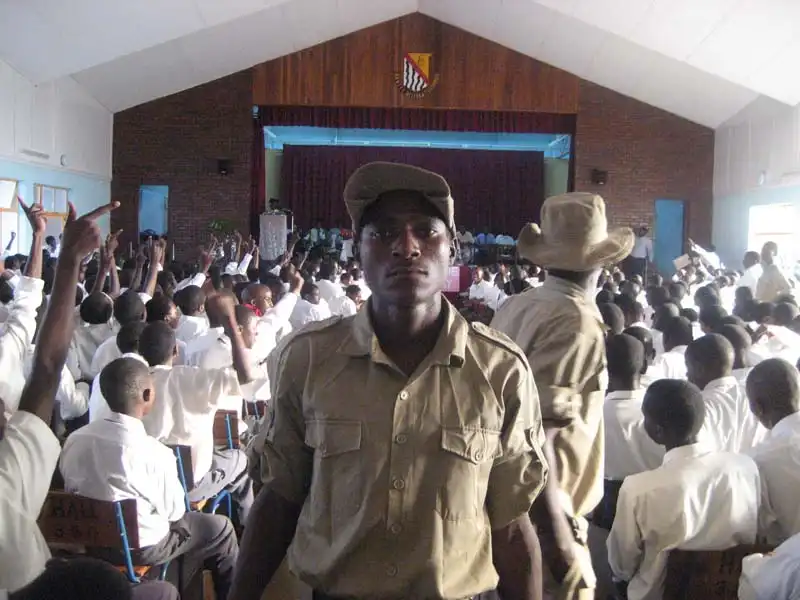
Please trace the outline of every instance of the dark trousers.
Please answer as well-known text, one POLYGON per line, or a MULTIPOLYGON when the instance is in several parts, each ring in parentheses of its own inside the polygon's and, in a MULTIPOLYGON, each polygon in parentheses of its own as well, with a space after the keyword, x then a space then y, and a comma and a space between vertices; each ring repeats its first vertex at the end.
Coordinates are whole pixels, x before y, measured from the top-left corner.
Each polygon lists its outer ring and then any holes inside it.
POLYGON ((647 284, 646 278, 647 274, 647 258, 642 258, 628 257, 626 267, 627 272, 626 277, 630 278, 635 275, 639 275, 643 278, 645 287, 647 284))
POLYGON ((176 588, 169 583, 162 581, 146 581, 132 587, 132 600, 180 600, 179 594, 176 588))
POLYGON ((178 521, 171 524, 170 532, 159 544, 133 551, 134 564, 157 565, 182 557, 182 568, 188 569, 189 577, 183 577, 182 581, 189 581, 192 574, 201 568, 206 568, 211 571, 218 600, 225 600, 232 584, 234 568, 238 553, 238 543, 232 523, 228 517, 192 512, 186 514, 178 521))

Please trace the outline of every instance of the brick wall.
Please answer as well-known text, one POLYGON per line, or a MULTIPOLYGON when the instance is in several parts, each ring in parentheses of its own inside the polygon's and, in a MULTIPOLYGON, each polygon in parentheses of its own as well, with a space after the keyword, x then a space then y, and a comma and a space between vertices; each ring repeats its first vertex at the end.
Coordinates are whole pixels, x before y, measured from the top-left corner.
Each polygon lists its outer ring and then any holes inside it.
POLYGON ((579 191, 590 191, 600 193, 608 204, 610 220, 616 224, 635 226, 653 221, 654 200, 659 199, 685 200, 688 234, 699 243, 710 242, 711 235, 714 134, 712 130, 599 86, 583 81, 581 85, 576 140, 575 188, 579 191), (591 172, 594 168, 608 171, 608 183, 601 187, 591 183, 591 172))
POLYGON ((112 197, 123 204, 113 215, 113 228, 124 228, 124 245, 136 238, 138 225, 138 190, 140 185, 169 185, 169 231, 176 244, 178 256, 184 254, 208 237, 208 223, 215 218, 231 219, 244 232, 248 231, 251 182, 252 122, 251 103, 252 91, 251 74, 249 70, 114 114, 114 127, 112 197), (230 159, 230 172, 226 177, 217 174, 217 159, 230 159))
MULTIPOLYGON (((115 114, 112 196, 124 204, 114 215, 114 227, 122 227, 130 237, 134 236, 137 228, 137 195, 139 184, 169 185, 169 227, 180 254, 206 239, 208 222, 214 218, 232 218, 244 232, 248 228, 252 134, 251 111, 251 81, 247 71, 115 114), (225 177, 216 174, 216 158, 231 158, 232 173, 225 177)), ((686 200, 689 234, 700 243, 710 241, 711 227, 714 131, 588 82, 581 83, 576 142, 576 190, 599 192, 608 202, 610 220, 616 224, 633 225, 652 222, 654 202, 658 197, 686 200), (600 188, 589 181, 592 168, 608 171, 608 183, 600 188)))

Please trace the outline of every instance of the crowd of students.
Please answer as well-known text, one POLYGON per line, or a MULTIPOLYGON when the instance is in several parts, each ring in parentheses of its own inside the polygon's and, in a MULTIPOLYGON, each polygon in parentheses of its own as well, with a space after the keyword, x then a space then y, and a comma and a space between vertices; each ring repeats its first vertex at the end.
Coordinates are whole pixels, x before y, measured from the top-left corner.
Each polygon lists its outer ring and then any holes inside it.
POLYGON ((148 242, 126 261, 120 260, 117 234, 102 239, 95 219, 117 208, 113 203, 79 219, 71 212, 57 257, 43 247, 46 220, 40 207, 22 204, 34 234, 27 260, 5 265, 0 284, 9 294, 0 342, 0 396, 3 400, 0 449, 0 587, 11 598, 176 598, 179 590, 161 580, 132 585, 117 568, 126 557, 114 549, 90 548, 82 559, 53 559, 36 520, 51 488, 103 501, 136 500, 139 532, 132 562, 142 565, 178 564, 182 574, 210 570, 218 600, 259 598, 284 561, 317 598, 488 598, 593 597, 661 598, 670 550, 719 550, 760 540, 779 547, 774 555, 745 559, 740 599, 793 598, 800 590, 800 513, 792 497, 800 482, 799 309, 774 264, 775 245, 765 246, 758 277, 746 259, 744 275, 683 270, 673 280, 626 278, 617 267, 634 246, 633 231, 608 228, 603 200, 592 194, 568 194, 546 200, 541 226, 529 225, 519 235, 517 250, 528 266, 476 267, 463 304, 488 306, 492 328, 466 320, 441 294, 458 250, 453 201, 445 179, 413 166, 373 163, 354 173, 344 193, 358 246, 346 263, 294 253, 295 238, 279 261, 260 262, 256 243, 239 237, 220 252, 215 239, 190 263, 168 262, 163 241, 148 242), (239 446, 215 444, 214 423, 218 411, 233 411, 239 446), (234 509, 224 516, 201 510, 226 493, 234 509), (188 479, 175 454, 180 446, 189 448, 188 479))

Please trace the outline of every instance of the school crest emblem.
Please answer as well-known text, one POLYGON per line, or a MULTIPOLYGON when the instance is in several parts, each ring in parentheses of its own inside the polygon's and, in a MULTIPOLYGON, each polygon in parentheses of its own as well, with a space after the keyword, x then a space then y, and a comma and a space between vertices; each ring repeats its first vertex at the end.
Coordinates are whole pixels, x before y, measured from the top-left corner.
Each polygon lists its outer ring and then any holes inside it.
POLYGON ((403 71, 395 73, 395 81, 398 88, 401 92, 410 97, 415 98, 421 98, 434 89, 437 85, 439 81, 439 74, 432 75, 431 65, 433 53, 415 53, 409 52, 404 55, 403 60, 403 71))

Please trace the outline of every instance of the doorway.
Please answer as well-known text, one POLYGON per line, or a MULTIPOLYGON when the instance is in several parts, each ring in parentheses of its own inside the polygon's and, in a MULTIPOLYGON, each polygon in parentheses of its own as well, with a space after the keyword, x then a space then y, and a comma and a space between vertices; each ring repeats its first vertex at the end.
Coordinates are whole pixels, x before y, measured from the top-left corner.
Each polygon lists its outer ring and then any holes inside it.
POLYGON ((675 272, 674 260, 683 254, 685 235, 684 236, 685 203, 681 200, 656 199, 655 204, 654 251, 654 261, 659 272, 665 275, 669 275, 675 272))
POLYGON ((168 228, 168 186, 162 185, 142 185, 139 189, 139 232, 140 236, 157 236, 166 235, 168 228))

